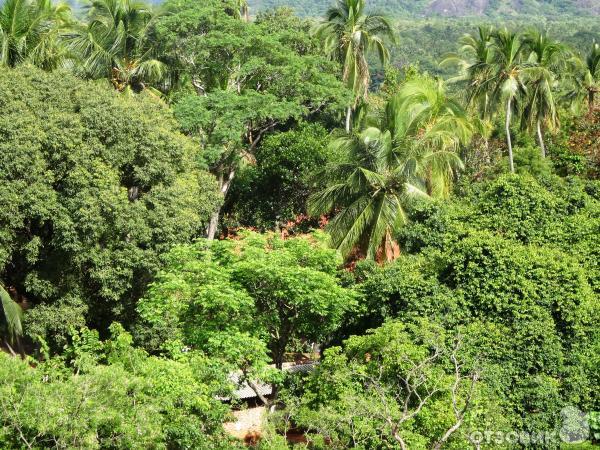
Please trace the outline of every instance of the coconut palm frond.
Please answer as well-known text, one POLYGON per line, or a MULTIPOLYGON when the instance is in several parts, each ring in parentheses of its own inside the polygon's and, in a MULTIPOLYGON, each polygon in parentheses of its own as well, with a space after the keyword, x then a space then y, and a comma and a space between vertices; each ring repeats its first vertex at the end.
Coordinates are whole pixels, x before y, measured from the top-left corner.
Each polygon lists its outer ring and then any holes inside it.
POLYGON ((22 309, 10 296, 4 287, 0 286, 0 299, 4 316, 7 326, 9 336, 13 339, 23 335, 22 324, 22 309))
POLYGON ((468 143, 475 130, 474 126, 470 125, 466 112, 456 103, 447 97, 443 84, 433 79, 423 77, 407 83, 389 102, 377 126, 367 126, 357 133, 335 139, 332 146, 343 153, 340 169, 330 168, 326 188, 312 196, 309 202, 309 211, 313 214, 329 213, 334 215, 328 226, 332 243, 345 256, 360 254, 371 259, 396 257, 398 247, 395 239, 407 220, 405 211, 413 201, 427 201, 434 197, 447 197, 455 173, 463 167, 456 151, 460 145, 468 143))

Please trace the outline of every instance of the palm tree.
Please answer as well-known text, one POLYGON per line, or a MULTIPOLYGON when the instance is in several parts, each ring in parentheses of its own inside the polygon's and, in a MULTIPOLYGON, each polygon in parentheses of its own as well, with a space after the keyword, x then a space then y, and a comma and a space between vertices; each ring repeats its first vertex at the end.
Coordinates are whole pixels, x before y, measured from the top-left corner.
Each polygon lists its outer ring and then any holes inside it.
POLYGON ((249 5, 247 0, 235 0, 235 2, 238 12, 239 10, 239 15, 245 22, 249 22, 249 5))
POLYGON ((509 158, 510 171, 514 173, 514 163, 512 141, 510 131, 513 113, 517 110, 517 101, 526 93, 526 87, 522 78, 522 57, 523 43, 519 35, 506 29, 497 30, 487 27, 480 27, 478 36, 466 35, 461 39, 462 48, 459 54, 449 56, 441 63, 445 64, 458 62, 462 69, 461 75, 452 81, 463 81, 466 85, 466 93, 469 106, 475 105, 479 111, 481 118, 491 118, 503 110, 505 114, 505 128, 509 158))
POLYGON ((348 108, 346 116, 346 132, 350 131, 352 111, 359 103, 367 98, 370 81, 370 75, 367 57, 371 51, 375 51, 384 67, 389 59, 389 51, 385 44, 385 37, 394 40, 391 22, 384 16, 377 14, 367 14, 365 8, 365 0, 337 0, 336 4, 327 11, 324 21, 315 28, 316 35, 322 39, 326 50, 332 58, 340 62, 343 68, 343 80, 347 87, 353 91, 354 101, 348 108))
POLYGON ((446 96, 442 82, 427 78, 418 78, 407 82, 389 102, 382 117, 372 118, 373 124, 365 128, 355 135, 346 135, 335 140, 331 146, 343 155, 341 161, 323 171, 327 187, 309 198, 309 210, 312 215, 335 214, 328 226, 333 246, 340 250, 345 257, 355 252, 370 259, 390 260, 398 255, 399 249, 395 239, 397 232, 406 222, 406 206, 416 198, 444 197, 448 195, 451 181, 456 169, 463 165, 454 150, 470 139, 473 129, 460 105, 446 96))
POLYGON ((558 85, 558 79, 565 66, 566 56, 566 48, 559 43, 548 38, 544 33, 532 32, 525 37, 525 44, 530 53, 527 63, 523 69, 523 77, 528 87, 528 93, 523 111, 523 125, 528 128, 535 128, 542 157, 546 157, 546 150, 543 135, 543 127, 555 128, 558 124, 558 117, 554 92, 558 85))
POLYGON ((0 6, 0 66, 12 67, 24 62, 29 62, 46 70, 51 70, 63 65, 67 58, 67 50, 63 43, 61 33, 71 20, 69 5, 63 4, 53 5, 52 0, 5 0, 0 6))
MULTIPOLYGON (((23 332, 22 325, 22 309, 10 296, 3 286, 0 285, 0 304, 1 302, 5 322, 8 333, 8 337, 14 342, 16 339, 17 343, 19 338, 23 332)), ((6 340, 4 341, 12 352, 12 349, 6 340)))
POLYGON ((514 173, 514 162, 512 142, 510 131, 513 113, 517 110, 517 101, 525 95, 526 91, 526 87, 522 78, 522 58, 523 42, 519 35, 504 28, 493 34, 493 71, 491 101, 497 108, 505 101, 505 128, 509 157, 509 163, 510 171, 514 173))
POLYGON ((450 83, 459 83, 464 86, 464 93, 466 97, 467 104, 477 110, 482 119, 488 118, 491 112, 490 103, 491 84, 494 72, 493 59, 492 38, 495 32, 494 28, 490 26, 480 26, 476 35, 466 34, 459 40, 460 47, 459 52, 447 54, 440 64, 442 67, 450 65, 459 65, 460 75, 449 80, 450 83))
POLYGON ((600 44, 594 42, 589 53, 585 58, 578 55, 574 57, 570 60, 571 64, 571 83, 572 87, 567 96, 572 100, 577 100, 578 104, 586 97, 590 114, 594 110, 595 96, 600 90, 600 44))
POLYGON ((92 0, 89 7, 87 24, 79 28, 71 38, 71 48, 83 60, 82 69, 85 76, 93 79, 108 78, 119 92, 138 92, 161 80, 165 76, 166 66, 154 57, 153 45, 146 40, 149 27, 154 16, 149 5, 133 0, 92 0))

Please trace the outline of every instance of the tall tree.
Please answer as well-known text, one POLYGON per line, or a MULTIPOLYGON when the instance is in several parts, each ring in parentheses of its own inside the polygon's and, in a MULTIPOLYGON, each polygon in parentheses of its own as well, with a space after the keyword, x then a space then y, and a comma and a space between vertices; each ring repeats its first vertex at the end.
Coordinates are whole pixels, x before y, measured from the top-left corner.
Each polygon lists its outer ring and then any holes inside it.
POLYGON ((166 66, 156 58, 153 44, 147 40, 148 29, 154 16, 149 5, 133 0, 93 0, 88 7, 87 23, 79 27, 70 39, 70 45, 74 52, 81 58, 83 75, 92 79, 107 78, 118 91, 129 93, 141 91, 160 81, 166 73, 166 66))
POLYGON ((543 130, 545 126, 551 129, 558 125, 558 118, 555 92, 558 87, 558 80, 561 72, 564 68, 566 57, 566 48, 559 43, 552 40, 545 34, 536 31, 528 34, 524 41, 529 54, 526 66, 523 70, 523 76, 528 88, 527 96, 523 110, 523 123, 526 127, 535 129, 542 157, 546 156, 543 130))
POLYGON ((389 51, 386 46, 385 39, 395 40, 391 23, 389 19, 379 14, 367 14, 365 0, 337 0, 336 4, 329 9, 326 13, 324 21, 315 28, 316 35, 322 39, 326 50, 333 58, 341 63, 343 68, 343 81, 354 94, 353 104, 347 107, 346 122, 346 132, 350 131, 352 113, 359 103, 367 98, 370 81, 370 73, 367 57, 370 52, 375 51, 381 63, 385 65, 389 59, 389 51))
POLYGON ((584 57, 578 54, 570 60, 571 64, 571 73, 570 78, 571 84, 571 88, 567 95, 578 103, 586 99, 588 106, 589 113, 593 112, 596 95, 600 90, 600 44, 593 43, 589 53, 584 57))
POLYGON ((440 66, 458 65, 460 73, 457 77, 451 78, 448 82, 461 84, 468 105, 476 110, 482 119, 486 118, 491 114, 490 97, 492 89, 493 71, 493 59, 492 38, 495 31, 491 26, 479 26, 477 34, 465 34, 459 41, 459 52, 446 55, 440 66))
POLYGON ((512 141, 510 131, 513 115, 517 110, 517 101, 523 97, 527 89, 522 78, 522 59, 523 41, 519 35, 506 29, 495 30, 490 27, 480 27, 477 35, 465 35, 461 40, 461 47, 459 53, 448 55, 442 64, 458 63, 462 73, 451 81, 459 81, 465 84, 468 103, 478 109, 482 118, 491 118, 503 110, 505 115, 505 129, 508 151, 510 171, 514 173, 514 163, 512 141))
POLYGON ((333 142, 332 146, 343 155, 341 161, 325 169, 323 174, 329 183, 326 188, 312 196, 309 201, 309 211, 313 214, 327 214, 334 211, 335 215, 328 226, 333 244, 346 258, 354 252, 355 256, 381 260, 391 260, 398 256, 399 249, 395 239, 398 231, 406 222, 406 206, 416 198, 445 197, 448 193, 448 188, 454 173, 462 164, 454 150, 469 140, 473 131, 467 116, 458 103, 446 97, 442 82, 426 78, 417 78, 406 83, 395 97, 389 101, 383 118, 355 135, 341 137, 333 142))
MULTIPOLYGON (((241 164, 254 164, 256 150, 265 136, 283 125, 290 126, 302 118, 327 111, 337 111, 348 103, 349 94, 335 75, 335 64, 300 43, 298 38, 291 39, 288 33, 272 20, 264 20, 257 23, 245 23, 232 15, 230 6, 225 9, 221 0, 203 3, 171 1, 164 5, 168 13, 156 23, 156 36, 168 53, 175 55, 171 65, 192 84, 186 95, 179 96, 174 109, 184 132, 195 135, 201 139, 208 165, 218 180, 222 194, 226 197, 241 164)), ((210 240, 215 237, 220 219, 220 207, 214 213, 207 229, 207 235, 210 240)), ((299 28, 297 34, 307 36, 307 30, 299 28)))
POLYGON ((67 51, 62 38, 61 33, 71 20, 71 12, 69 6, 63 3, 54 5, 52 0, 5 0, 0 6, 0 66, 13 67, 18 64, 26 61, 46 70, 54 69, 62 65, 67 58, 67 51))
POLYGON ((515 172, 512 141, 510 132, 513 114, 517 109, 517 101, 524 96, 526 89, 522 76, 522 59, 523 42, 520 36, 515 33, 505 28, 494 33, 493 38, 493 75, 491 84, 493 87, 491 99, 497 110, 504 101, 505 109, 505 129, 508 151, 510 172, 515 172))
POLYGON ((250 20, 249 13, 249 5, 247 0, 235 0, 236 5, 239 12, 240 18, 247 22, 250 20))

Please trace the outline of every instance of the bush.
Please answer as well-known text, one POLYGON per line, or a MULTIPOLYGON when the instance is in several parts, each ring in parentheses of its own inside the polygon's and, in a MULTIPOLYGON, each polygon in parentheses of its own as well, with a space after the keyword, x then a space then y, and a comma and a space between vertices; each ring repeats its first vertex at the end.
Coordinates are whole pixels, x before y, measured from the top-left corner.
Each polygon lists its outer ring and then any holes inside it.
POLYGON ((225 373, 214 370, 212 362, 199 355, 179 362, 150 357, 130 346, 131 338, 118 324, 111 327, 113 335, 110 341, 100 342, 96 333, 85 329, 78 332, 74 347, 68 351, 76 374, 59 359, 51 359, 33 368, 26 362, 0 353, 0 445, 4 448, 20 448, 24 446, 32 448, 169 448, 176 449, 193 448, 204 449, 231 448, 221 426, 229 410, 216 399, 219 386, 225 386, 225 373))

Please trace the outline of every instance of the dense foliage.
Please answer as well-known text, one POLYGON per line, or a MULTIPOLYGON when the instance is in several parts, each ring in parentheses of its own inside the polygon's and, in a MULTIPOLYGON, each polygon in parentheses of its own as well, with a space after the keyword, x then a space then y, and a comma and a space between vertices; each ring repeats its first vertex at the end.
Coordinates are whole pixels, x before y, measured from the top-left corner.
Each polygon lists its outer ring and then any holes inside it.
MULTIPOLYGON (((528 0, 516 3, 505 0, 474 2, 464 1, 437 0, 432 2, 427 0, 373 0, 370 4, 371 8, 378 11, 384 11, 393 16, 417 16, 430 15, 453 16, 475 16, 480 15, 497 16, 495 15, 506 16, 521 14, 544 15, 566 14, 585 15, 591 13, 598 14, 600 11, 595 4, 583 1, 553 0, 528 0)), ((328 0, 306 0, 299 3, 288 0, 249 0, 250 7, 255 10, 267 9, 276 7, 287 6, 293 7, 299 15, 318 16, 322 15, 330 4, 328 0)))
POLYGON ((164 348, 172 347, 176 341, 212 353, 229 354, 223 347, 231 344, 233 353, 243 352, 240 345, 246 335, 247 342, 251 342, 250 337, 263 338, 277 367, 281 368, 285 353, 293 343, 324 342, 340 326, 343 315, 353 308, 353 292, 340 286, 337 270, 341 262, 336 252, 306 238, 281 239, 252 233, 239 240, 214 242, 201 242, 191 247, 175 248, 168 257, 170 262, 151 287, 148 297, 139 303, 140 316, 158 329, 150 331, 152 335, 163 335, 159 340, 164 348))
POLYGON ((226 392, 225 375, 218 365, 199 355, 184 362, 149 357, 142 351, 131 346, 131 337, 119 326, 113 325, 111 338, 103 342, 98 339, 97 333, 84 328, 74 336, 72 346, 67 348, 68 362, 52 359, 32 368, 25 362, 0 354, 0 412, 2 419, 0 426, 0 445, 5 448, 194 448, 203 449, 234 448, 220 429, 228 410, 215 398, 216 394, 226 392))
MULTIPOLYGON (((552 1, 482 2, 337 0, 320 20, 299 18, 290 8, 256 11, 260 4, 243 0, 170 0, 148 4, 132 0, 95 0, 73 11, 49 0, 0 0, 0 448, 199 449, 263 448, 356 449, 591 448, 600 442, 600 55, 597 22, 561 15, 533 31, 526 16, 500 20, 496 27, 482 20, 406 19, 406 15, 475 13, 500 17, 523 11, 549 15, 598 10, 593 3, 552 1), (405 18, 393 21, 377 7, 405 18)), ((301 1, 307 15, 322 5, 301 1)))
POLYGON ((27 298, 29 306, 34 307, 28 317, 30 333, 61 345, 70 327, 89 323, 104 327, 115 319, 131 318, 135 302, 158 267, 159 255, 175 244, 189 240, 201 230, 219 199, 214 179, 200 166, 195 146, 178 132, 171 113, 165 106, 150 98, 131 101, 117 95, 104 87, 81 81, 65 73, 48 74, 27 66, 16 71, 1 71, 0 76, 2 114, 0 118, 0 205, 0 263, 3 269, 3 281, 27 298))

